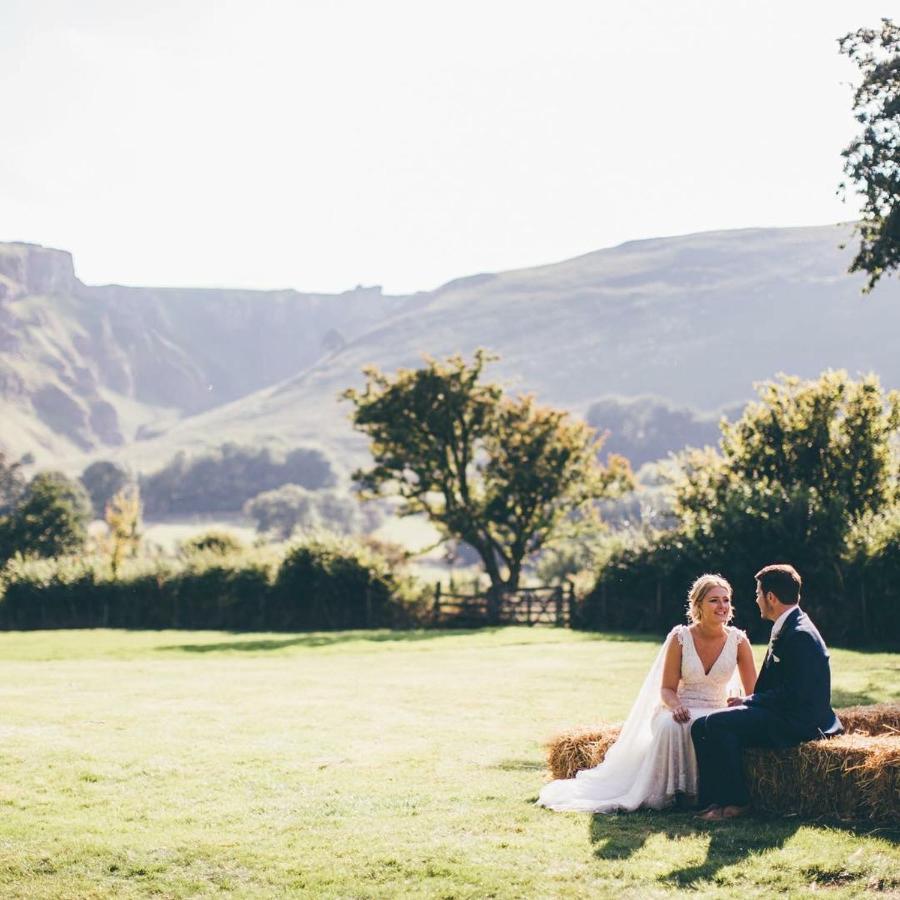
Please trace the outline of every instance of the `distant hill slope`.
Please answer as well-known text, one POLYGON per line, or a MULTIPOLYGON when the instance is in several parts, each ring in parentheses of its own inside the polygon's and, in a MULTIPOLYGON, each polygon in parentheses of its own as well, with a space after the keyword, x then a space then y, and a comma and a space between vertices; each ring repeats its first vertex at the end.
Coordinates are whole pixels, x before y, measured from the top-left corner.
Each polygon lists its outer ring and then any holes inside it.
POLYGON ((461 279, 432 292, 390 298, 370 289, 329 296, 279 292, 171 290, 83 286, 74 278, 69 255, 22 245, 0 245, 0 290, 0 383, 5 411, 15 412, 20 449, 38 449, 45 457, 70 452, 126 458, 145 470, 177 451, 232 440, 251 442, 320 443, 350 463, 365 447, 349 427, 339 391, 361 381, 360 369, 371 362, 389 370, 418 364, 423 353, 439 356, 487 347, 502 354, 494 374, 548 402, 583 413, 598 396, 651 394, 703 410, 749 399, 753 382, 783 371, 811 377, 828 367, 877 372, 886 386, 900 388, 900 284, 888 280, 869 297, 860 297, 861 278, 845 274, 851 251, 839 249, 849 226, 729 231, 634 242, 552 265, 461 279), (11 322, 20 328, 18 342, 7 337, 11 322), (9 258, 25 260, 10 276, 9 258))
POLYGON ((163 432, 175 422, 243 396, 297 372, 406 304, 407 300, 382 297, 379 289, 360 289, 335 296, 276 291, 162 289, 83 285, 75 276, 70 254, 27 244, 0 244, 0 413, 5 424, 0 439, 12 453, 32 452, 44 463, 80 453, 99 454, 163 432))

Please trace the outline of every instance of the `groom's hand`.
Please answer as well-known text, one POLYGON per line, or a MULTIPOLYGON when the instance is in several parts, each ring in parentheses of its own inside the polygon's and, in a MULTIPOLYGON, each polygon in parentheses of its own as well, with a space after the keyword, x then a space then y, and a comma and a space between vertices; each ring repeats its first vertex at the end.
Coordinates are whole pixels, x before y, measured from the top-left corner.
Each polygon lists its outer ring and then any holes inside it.
POLYGON ((734 707, 743 705, 745 702, 745 697, 728 697, 727 700, 727 707, 734 707))

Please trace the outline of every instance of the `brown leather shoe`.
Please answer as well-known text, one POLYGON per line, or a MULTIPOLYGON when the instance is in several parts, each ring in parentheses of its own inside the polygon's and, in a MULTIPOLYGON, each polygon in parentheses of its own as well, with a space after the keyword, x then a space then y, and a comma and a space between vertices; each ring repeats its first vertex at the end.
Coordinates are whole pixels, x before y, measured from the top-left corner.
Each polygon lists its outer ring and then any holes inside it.
POLYGON ((724 817, 722 808, 718 806, 714 806, 697 815, 696 818, 705 821, 721 821, 724 817))
POLYGON ((741 806, 729 805, 722 808, 721 813, 721 818, 726 819, 731 819, 743 816, 750 812, 750 806, 741 806))

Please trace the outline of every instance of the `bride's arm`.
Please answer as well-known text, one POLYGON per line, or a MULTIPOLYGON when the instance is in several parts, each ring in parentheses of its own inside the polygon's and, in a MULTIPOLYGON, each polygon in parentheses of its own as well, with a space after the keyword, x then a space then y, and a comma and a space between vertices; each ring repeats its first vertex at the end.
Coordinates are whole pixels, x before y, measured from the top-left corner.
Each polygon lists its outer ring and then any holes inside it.
POLYGON ((682 646, 674 634, 669 641, 665 656, 660 693, 662 703, 673 712, 673 718, 679 722, 687 722, 690 718, 690 713, 687 708, 683 706, 677 693, 677 689, 680 679, 682 646))
POLYGON ((745 696, 752 694, 756 683, 756 670, 753 656, 749 641, 745 636, 739 641, 737 653, 737 665, 745 696))

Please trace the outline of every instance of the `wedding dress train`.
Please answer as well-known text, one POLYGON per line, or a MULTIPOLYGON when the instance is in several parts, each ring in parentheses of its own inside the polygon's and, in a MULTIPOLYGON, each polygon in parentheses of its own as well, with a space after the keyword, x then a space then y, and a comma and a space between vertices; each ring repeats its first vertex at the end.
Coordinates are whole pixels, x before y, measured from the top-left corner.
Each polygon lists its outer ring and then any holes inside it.
POLYGON ((705 672, 688 626, 680 624, 671 631, 659 653, 624 724, 619 737, 598 766, 578 772, 575 778, 551 781, 541 791, 537 804, 554 810, 606 813, 644 808, 661 809, 674 804, 677 794, 693 800, 697 793, 697 765, 689 728, 696 717, 726 706, 729 693, 740 694, 736 664, 739 643, 747 638, 739 629, 728 626, 725 645, 709 671, 705 672), (691 719, 684 723, 677 722, 659 697, 666 648, 671 640, 678 640, 682 647, 681 675, 677 691, 680 700, 691 712, 691 719))

